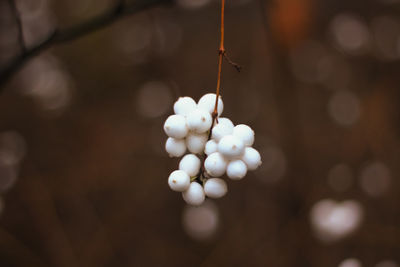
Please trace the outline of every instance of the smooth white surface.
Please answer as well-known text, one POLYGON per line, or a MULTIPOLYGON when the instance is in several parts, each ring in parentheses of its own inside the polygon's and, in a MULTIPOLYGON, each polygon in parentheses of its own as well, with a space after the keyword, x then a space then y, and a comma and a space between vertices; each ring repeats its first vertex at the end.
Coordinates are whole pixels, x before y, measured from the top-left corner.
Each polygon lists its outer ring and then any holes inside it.
POLYGON ((181 160, 179 164, 179 169, 184 171, 191 177, 195 176, 199 173, 201 162, 199 158, 196 155, 192 154, 186 154, 181 160))
POLYGON ((187 190, 183 192, 182 193, 183 198, 188 204, 196 206, 200 205, 204 202, 205 198, 205 194, 203 188, 200 184, 196 182, 192 182, 187 190))
POLYGON ((186 147, 185 140, 183 139, 178 139, 170 137, 166 140, 165 148, 170 157, 179 157, 183 156, 186 151, 186 147))
POLYGON ((261 157, 258 151, 255 149, 251 147, 246 147, 243 154, 242 159, 247 166, 248 170, 254 170, 258 168, 258 166, 260 166, 262 162, 261 161, 261 157))
POLYGON ((195 109, 187 115, 186 120, 187 125, 189 130, 194 132, 197 133, 204 133, 208 131, 211 127, 212 122, 212 118, 210 114, 206 111, 201 109, 195 109))
MULTIPOLYGON (((212 134, 212 138, 217 142, 221 141, 219 140, 225 136, 232 134, 234 127, 228 123, 219 123, 213 127, 212 134)), ((219 119, 218 119, 219 121, 221 120, 219 119)))
POLYGON ((204 134, 189 133, 187 137, 186 138, 186 145, 188 149, 191 153, 198 154, 204 153, 203 152, 207 141, 207 137, 208 137, 206 133, 204 134))
MULTIPOLYGON (((201 97, 198 103, 198 108, 205 110, 209 113, 212 114, 214 110, 216 99, 216 94, 212 93, 210 93, 201 97)), ((220 95, 218 101, 218 105, 217 112, 218 110, 218 115, 221 115, 223 111, 223 106, 224 108, 223 102, 221 98, 221 96, 220 95)))
POLYGON ((218 145, 216 141, 212 139, 210 140, 206 143, 205 149, 204 151, 206 155, 209 155, 215 152, 217 152, 217 149, 218 145))
POLYGON ((245 163, 241 160, 236 160, 229 162, 229 163, 227 167, 227 176, 232 179, 235 180, 239 180, 243 178, 244 178, 247 173, 247 168, 245 163))
POLYGON ((190 97, 186 97, 179 97, 177 101, 174 104, 174 110, 175 114, 181 115, 185 116, 192 111, 197 108, 197 105, 195 101, 190 97))
POLYGON ((181 170, 174 170, 170 175, 168 179, 168 183, 170 187, 173 191, 182 192, 188 189, 190 184, 190 179, 189 175, 185 172, 181 170))
POLYGON ((206 196, 210 197, 211 198, 220 198, 224 196, 227 192, 228 191, 226 182, 222 179, 218 178, 211 178, 207 180, 204 185, 204 189, 206 196))
POLYGON ((242 155, 245 147, 243 141, 236 137, 232 135, 229 135, 225 136, 219 141, 218 146, 218 152, 219 152, 224 156, 231 159, 236 158, 242 155))
POLYGON ((214 177, 218 177, 223 175, 224 174, 226 170, 227 162, 223 156, 218 152, 214 152, 207 157, 204 163, 205 168, 208 174, 214 177))
POLYGON ((170 115, 167 119, 164 124, 164 130, 166 134, 170 137, 176 138, 180 139, 185 137, 188 133, 188 129, 186 124, 186 120, 184 116, 180 115, 170 115))
POLYGON ((238 124, 240 125, 236 125, 233 129, 233 133, 232 134, 242 140, 246 146, 252 146, 254 142, 255 136, 254 131, 248 126, 244 124, 238 124))

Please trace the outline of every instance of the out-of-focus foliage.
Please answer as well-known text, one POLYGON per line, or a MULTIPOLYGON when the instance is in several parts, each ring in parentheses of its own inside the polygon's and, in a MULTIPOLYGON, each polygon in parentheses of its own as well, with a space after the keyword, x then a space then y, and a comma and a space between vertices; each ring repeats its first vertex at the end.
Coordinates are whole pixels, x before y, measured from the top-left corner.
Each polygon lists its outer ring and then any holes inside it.
MULTIPOLYGON (((226 115, 238 122, 251 125, 256 131, 255 147, 262 153, 263 165, 239 183, 230 180, 229 194, 219 201, 207 201, 202 207, 186 207, 178 194, 171 193, 167 184, 167 176, 177 165, 164 150, 163 120, 172 112, 172 104, 179 95, 197 98, 215 89, 219 30, 219 5, 217 0, 177 0, 171 8, 157 8, 124 18, 112 25, 75 41, 55 46, 29 61, 0 94, 0 266, 287 266, 394 267, 400 265, 400 189, 399 185, 400 119, 400 2, 396 0, 279 0, 228 0, 226 12, 226 48, 231 58, 244 66, 240 75, 228 64, 224 64, 222 90, 226 115)), ((69 26, 112 8, 115 2, 111 0, 15 0, 24 26, 23 36, 27 47, 41 40, 55 27, 69 26)), ((21 51, 17 25, 8 1, 0 1, 0 70, 21 51)))

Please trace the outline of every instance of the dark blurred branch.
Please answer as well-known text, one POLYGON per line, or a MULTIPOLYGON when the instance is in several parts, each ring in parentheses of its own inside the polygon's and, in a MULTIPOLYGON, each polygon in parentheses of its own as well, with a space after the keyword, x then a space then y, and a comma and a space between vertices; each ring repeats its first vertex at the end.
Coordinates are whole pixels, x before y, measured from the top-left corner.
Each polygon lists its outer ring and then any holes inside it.
POLYGON ((16 4, 15 0, 9 0, 9 3, 11 10, 12 11, 16 21, 18 32, 18 41, 20 45, 23 54, 26 50, 26 47, 23 35, 23 30, 21 17, 16 4))
MULTIPOLYGON (((127 4, 122 0, 119 0, 117 5, 112 9, 92 18, 73 26, 63 29, 54 29, 47 37, 28 48, 24 49, 23 52, 10 61, 11 62, 0 71, 0 93, 4 88, 4 86, 9 80, 28 60, 54 45, 75 40, 90 33, 103 28, 111 24, 125 16, 137 13, 142 11, 159 5, 172 3, 172 0, 147 0, 137 1, 133 3, 127 4)), ((16 8, 14 1, 10 0, 10 4, 14 7, 20 30, 22 30, 22 27, 19 14, 16 8)))

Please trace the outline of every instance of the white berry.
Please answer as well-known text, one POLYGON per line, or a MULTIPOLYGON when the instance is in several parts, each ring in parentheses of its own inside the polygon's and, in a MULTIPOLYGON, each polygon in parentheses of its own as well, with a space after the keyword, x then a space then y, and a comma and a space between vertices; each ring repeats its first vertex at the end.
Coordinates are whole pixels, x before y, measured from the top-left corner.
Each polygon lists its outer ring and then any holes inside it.
POLYGON ((216 141, 212 139, 208 141, 205 146, 205 150, 204 151, 206 155, 209 155, 215 152, 217 152, 217 149, 218 145, 216 141))
POLYGON ((218 124, 213 127, 212 132, 212 138, 219 142, 222 137, 232 134, 234 128, 233 123, 230 123, 226 121, 220 122, 221 120, 221 118, 218 119, 218 124))
POLYGON ((190 133, 189 134, 186 138, 186 145, 188 149, 191 153, 198 154, 202 153, 204 150, 206 142, 208 137, 206 133, 202 134, 190 133))
POLYGON ((170 157, 179 157, 183 156, 186 150, 186 146, 185 141, 184 139, 178 139, 170 137, 166 140, 165 148, 170 157))
POLYGON ((253 145, 254 141, 254 131, 248 126, 244 124, 238 124, 240 125, 236 125, 233 129, 233 135, 237 137, 243 141, 246 146, 250 146, 253 145))
POLYGON ((232 179, 235 180, 239 180, 243 178, 246 174, 247 172, 247 168, 245 163, 241 160, 234 160, 229 163, 227 167, 227 176, 232 179))
POLYGON ((195 205, 197 206, 203 203, 205 199, 205 195, 203 187, 198 183, 196 182, 192 182, 189 186, 186 191, 182 192, 183 199, 189 204, 191 205, 195 205))
POLYGON ((192 154, 186 154, 181 160, 179 164, 179 169, 185 171, 188 175, 192 177, 198 174, 200 169, 201 162, 199 158, 196 155, 192 154))
POLYGON ((230 119, 223 117, 219 118, 218 119, 218 124, 225 124, 227 126, 232 128, 233 130, 234 125, 230 119))
POLYGON ((211 126, 212 122, 212 118, 210 114, 207 111, 199 109, 195 109, 187 115, 187 123, 188 129, 194 132, 199 133, 203 133, 209 130, 211 126))
POLYGON ((248 170, 253 170, 257 169, 257 167, 261 165, 261 157, 258 151, 255 149, 251 147, 246 147, 244 153, 242 157, 242 159, 247 166, 248 170))
POLYGON ((217 177, 221 176, 225 173, 227 164, 227 162, 224 158, 221 153, 217 152, 214 152, 207 157, 204 163, 204 166, 208 174, 212 176, 217 177))
POLYGON ((189 113, 195 109, 196 109, 197 105, 195 101, 190 97, 179 97, 179 98, 174 104, 174 110, 175 114, 186 116, 189 113))
MULTIPOLYGON (((201 97, 198 103, 198 108, 205 110, 209 113, 211 114, 213 113, 216 101, 216 94, 210 93, 201 97)), ((223 103, 221 98, 219 95, 218 104, 218 115, 222 115, 221 114, 223 110, 223 103)))
POLYGON ((219 198, 224 196, 227 192, 228 191, 226 182, 223 180, 219 178, 211 178, 207 180, 204 185, 204 189, 206 196, 210 197, 211 198, 219 198))
POLYGON ((190 184, 190 176, 185 172, 181 170, 174 170, 170 175, 168 179, 168 183, 171 189, 175 191, 182 192, 188 189, 190 184))
POLYGON ((180 115, 172 115, 167 118, 167 119, 164 124, 164 130, 166 134, 170 137, 176 138, 180 139, 185 137, 188 133, 188 129, 186 124, 186 120, 184 116, 180 115))
POLYGON ((221 139, 218 144, 218 151, 224 156, 228 158, 236 158, 242 155, 245 147, 243 141, 235 136, 231 135, 227 135, 222 138, 221 139))

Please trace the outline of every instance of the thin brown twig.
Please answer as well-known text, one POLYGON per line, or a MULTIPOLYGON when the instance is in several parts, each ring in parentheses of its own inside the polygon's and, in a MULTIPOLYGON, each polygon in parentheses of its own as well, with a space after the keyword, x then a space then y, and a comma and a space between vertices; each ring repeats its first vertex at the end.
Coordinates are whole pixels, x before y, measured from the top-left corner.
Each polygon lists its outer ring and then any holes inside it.
MULTIPOLYGON (((222 67, 223 59, 225 58, 229 64, 233 66, 239 73, 241 69, 241 66, 230 59, 227 54, 224 45, 224 37, 225 29, 224 25, 225 7, 225 0, 221 0, 221 12, 220 35, 220 42, 218 52, 218 69, 217 76, 216 97, 214 109, 212 113, 212 123, 210 129, 207 140, 210 140, 212 136, 212 130, 216 121, 218 124, 218 101, 220 96, 222 76, 222 67)), ((199 183, 203 182, 205 171, 204 162, 208 155, 204 155, 200 171, 196 177, 196 179, 199 183)))
POLYGON ((224 55, 224 57, 230 65, 234 67, 238 72, 241 72, 242 66, 235 62, 231 60, 227 53, 226 52, 222 55, 224 55))
MULTIPOLYGON (((216 98, 215 105, 213 113, 213 122, 212 122, 214 125, 214 120, 217 120, 218 114, 218 101, 220 94, 221 87, 222 73, 222 67, 223 59, 225 58, 229 64, 233 66, 238 72, 240 72, 242 67, 238 64, 232 61, 228 55, 225 49, 224 43, 225 35, 224 16, 225 18, 225 0, 221 0, 221 13, 220 34, 220 43, 218 53, 218 70, 217 77, 216 98)), ((210 129, 209 140, 211 136, 211 131, 210 129)))
MULTIPOLYGON (((221 83, 222 71, 222 65, 223 55, 225 54, 224 41, 224 22, 225 4, 225 0, 221 0, 221 23, 220 28, 221 26, 220 33, 220 43, 218 57, 218 71, 217 78, 216 97, 214 110, 212 114, 213 119, 212 123, 214 124, 214 120, 217 118, 218 114, 218 102, 220 94, 221 83)), ((210 137, 211 135, 212 127, 211 126, 210 133, 210 137)))

